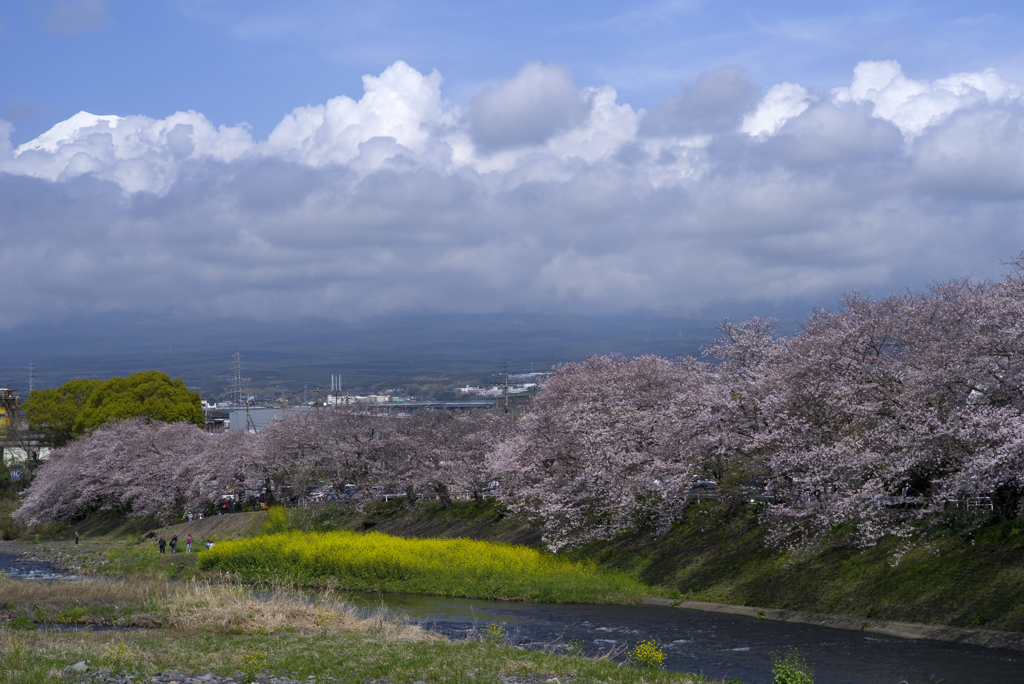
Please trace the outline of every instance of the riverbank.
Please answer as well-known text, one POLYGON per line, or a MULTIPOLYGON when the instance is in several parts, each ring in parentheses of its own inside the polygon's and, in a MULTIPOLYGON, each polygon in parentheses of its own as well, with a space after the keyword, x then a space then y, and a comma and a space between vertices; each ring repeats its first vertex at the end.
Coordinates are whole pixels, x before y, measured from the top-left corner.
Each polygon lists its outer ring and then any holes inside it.
POLYGON ((850 531, 838 529, 817 549, 799 554, 765 547, 765 529, 758 524, 751 506, 724 510, 704 504, 690 508, 686 519, 661 538, 647 533, 631 533, 575 551, 574 556, 591 559, 605 566, 633 570, 644 582, 677 590, 685 600, 833 615, 863 621, 879 620, 1024 633, 1024 535, 1020 521, 1005 523, 968 521, 964 515, 931 520, 916 539, 883 538, 878 544, 864 549, 850 531))
POLYGON ((736 605, 701 601, 675 600, 656 597, 647 597, 642 600, 643 604, 744 616, 756 619, 814 625, 829 628, 910 639, 925 639, 953 644, 1005 649, 1024 652, 1024 633, 936 625, 832 615, 802 611, 736 605))
POLYGON ((256 598, 242 584, 224 585, 96 578, 54 583, 24 582, 0 578, 5 628, 0 630, 0 682, 126 681, 125 674, 153 676, 174 671, 203 682, 282 681, 325 682, 410 684, 417 681, 498 681, 537 684, 548 681, 696 684, 708 681, 702 676, 623 666, 610 660, 565 654, 567 645, 555 642, 519 648, 501 625, 482 625, 475 638, 454 642, 409 623, 405 618, 383 609, 367 615, 350 608, 337 593, 319 592, 314 603, 308 596, 280 588, 256 598), (82 631, 81 625, 116 627, 118 631, 82 631), (46 630, 28 627, 38 622, 55 628, 46 630))
MULTIPOLYGON (((873 547, 863 548, 850 530, 838 529, 818 548, 798 554, 765 546, 766 529, 759 524, 754 505, 724 506, 714 500, 690 507, 687 517, 662 537, 638 530, 570 552, 572 558, 595 562, 604 567, 630 571, 664 597, 675 591, 681 600, 834 616, 844 624, 902 623, 994 632, 1024 633, 1024 526, 1020 520, 1000 523, 987 518, 988 512, 956 512, 926 521, 916 539, 884 538, 873 547)), ((476 539, 506 538, 513 534, 540 544, 535 528, 509 517, 493 504, 484 507, 462 502, 447 510, 422 502, 412 509, 397 505, 373 509, 367 514, 334 521, 342 527, 379 529, 400 536, 455 536, 452 531, 471 532, 476 539)), ((315 513, 296 511, 289 518, 308 527, 315 513)))
MULTIPOLYGON (((962 515, 934 521, 921 537, 909 542, 889 538, 870 548, 860 548, 851 534, 839 529, 814 553, 796 554, 767 549, 752 507, 739 506, 731 510, 717 509, 714 502, 691 507, 686 520, 661 537, 639 531, 573 551, 571 557, 613 569, 629 571, 653 589, 648 593, 683 600, 835 616, 856 625, 880 621, 1009 632, 1024 632, 1024 533, 1019 522, 974 524, 962 515)), ((411 509, 394 502, 361 512, 333 506, 288 511, 289 525, 299 530, 370 529, 410 538, 467 536, 495 540, 537 540, 535 529, 506 515, 498 506, 459 502, 448 510, 424 501, 411 509)), ((83 542, 108 547, 106 562, 89 571, 145 574, 183 578, 195 577, 194 558, 155 554, 156 537, 177 534, 180 541, 191 529, 197 540, 208 534, 216 540, 249 538, 259 530, 258 512, 220 516, 151 531, 120 545, 108 536, 83 542)))

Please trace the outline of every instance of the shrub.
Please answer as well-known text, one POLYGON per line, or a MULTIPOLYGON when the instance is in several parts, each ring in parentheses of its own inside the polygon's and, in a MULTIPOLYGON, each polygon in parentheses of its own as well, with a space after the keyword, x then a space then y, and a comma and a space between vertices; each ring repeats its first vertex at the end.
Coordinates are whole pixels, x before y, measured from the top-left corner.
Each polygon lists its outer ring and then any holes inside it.
POLYGON ((26 647, 25 641, 15 636, 11 635, 4 639, 0 660, 7 668, 12 669, 20 668, 23 663, 26 647))
POLYGON ((135 647, 131 644, 125 642, 122 635, 116 641, 106 644, 101 648, 99 660, 101 665, 109 670, 113 673, 127 672, 138 655, 135 647))
POLYGON ((255 647, 248 647, 242 649, 235 654, 235 663, 241 671, 243 675, 243 681, 247 684, 252 684, 255 680, 257 675, 267 668, 267 654, 266 650, 255 647))
POLYGON ((772 659, 773 666, 772 671, 774 678, 774 684, 814 684, 813 670, 795 648, 784 654, 773 654, 772 659))
POLYGON ((493 645, 500 645, 505 643, 509 640, 509 635, 504 625, 505 624, 490 623, 482 630, 482 640, 486 643, 493 645))
POLYGON ((37 628, 36 624, 32 619, 25 615, 19 615, 7 624, 9 628, 17 630, 33 630, 37 628))
POLYGON ((585 646, 585 642, 582 640, 576 639, 578 640, 572 640, 564 645, 564 654, 569 657, 586 657, 585 646))
POLYGON ((640 667, 660 670, 664 669, 665 655, 661 647, 653 638, 649 638, 640 642, 627 652, 627 661, 635 667, 640 667))
POLYGON ((273 506, 268 510, 263 529, 263 534, 274 534, 287 532, 289 528, 288 516, 284 506, 273 506))

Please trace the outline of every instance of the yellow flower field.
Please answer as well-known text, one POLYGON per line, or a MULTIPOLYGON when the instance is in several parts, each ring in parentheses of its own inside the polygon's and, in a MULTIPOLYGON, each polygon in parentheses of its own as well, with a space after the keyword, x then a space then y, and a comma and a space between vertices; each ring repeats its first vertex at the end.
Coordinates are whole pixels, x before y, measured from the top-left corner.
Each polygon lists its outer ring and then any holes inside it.
POLYGON ((333 578, 347 588, 492 598, 514 598, 558 602, 598 602, 633 603, 651 591, 627 573, 606 570, 589 563, 575 561, 521 546, 462 539, 408 539, 375 532, 363 533, 340 531, 318 533, 293 531, 222 543, 200 554, 199 564, 202 569, 219 569, 251 579, 284 579, 304 581, 333 578))

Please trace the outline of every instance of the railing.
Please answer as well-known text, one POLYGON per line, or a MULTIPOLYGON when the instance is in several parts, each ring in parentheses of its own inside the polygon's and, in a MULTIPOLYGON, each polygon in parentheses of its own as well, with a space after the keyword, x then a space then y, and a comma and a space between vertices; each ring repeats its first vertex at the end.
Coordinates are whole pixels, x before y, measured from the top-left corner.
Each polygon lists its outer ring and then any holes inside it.
POLYGON ((991 497, 987 496, 979 497, 968 497, 960 499, 947 499, 945 503, 950 504, 955 508, 972 509, 983 509, 994 510, 994 505, 991 497))

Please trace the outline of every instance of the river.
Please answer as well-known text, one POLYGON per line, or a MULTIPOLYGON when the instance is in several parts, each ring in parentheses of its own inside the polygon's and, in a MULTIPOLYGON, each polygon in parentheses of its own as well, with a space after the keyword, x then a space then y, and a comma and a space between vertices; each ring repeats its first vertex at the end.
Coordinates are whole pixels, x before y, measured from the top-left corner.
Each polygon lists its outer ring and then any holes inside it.
POLYGON ((588 655, 599 655, 616 646, 631 646, 646 638, 654 638, 663 645, 668 669, 701 673, 715 680, 741 679, 744 684, 771 683, 771 654, 795 648, 814 666, 816 684, 1021 684, 1024 680, 1024 652, 905 639, 809 625, 762 620, 740 616, 657 606, 608 606, 520 603, 418 596, 360 594, 355 598, 369 608, 382 603, 395 613, 403 613, 428 628, 458 640, 490 623, 503 623, 516 642, 532 649, 556 641, 583 640, 588 655))
POLYGON ((49 562, 37 560, 26 560, 18 553, 0 553, 0 575, 5 575, 14 579, 39 580, 73 579, 75 576, 60 571, 49 562))
MULTIPOLYGON (((381 606, 454 639, 462 639, 491 623, 503 624, 515 643, 531 649, 555 642, 583 641, 590 657, 631 646, 649 637, 663 644, 668 669, 701 673, 718 680, 739 679, 746 684, 771 683, 771 654, 795 648, 814 666, 816 684, 1019 684, 1024 681, 1024 652, 949 644, 925 640, 912 640, 809 625, 761 620, 741 616, 656 606, 627 606, 540 604, 403 595, 354 594, 353 602, 369 610, 381 606)), ((0 573, 26 580, 68 579, 47 562, 22 560, 17 554, 0 553, 0 573)))

